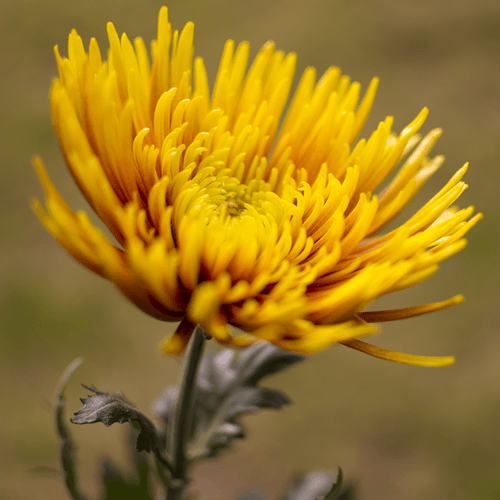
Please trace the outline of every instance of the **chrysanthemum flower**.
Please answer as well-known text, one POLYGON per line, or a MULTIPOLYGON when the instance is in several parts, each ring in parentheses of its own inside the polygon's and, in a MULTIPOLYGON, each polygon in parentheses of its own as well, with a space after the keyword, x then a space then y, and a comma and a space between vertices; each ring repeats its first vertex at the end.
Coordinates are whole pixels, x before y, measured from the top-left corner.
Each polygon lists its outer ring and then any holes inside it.
POLYGON ((103 62, 96 39, 91 39, 88 54, 75 30, 69 36, 68 58, 62 58, 55 47, 59 73, 50 93, 53 122, 65 159, 82 193, 118 242, 110 243, 82 212, 75 214, 55 190, 39 158, 33 160, 47 195, 47 212, 36 201, 33 207, 45 226, 69 253, 91 270, 114 283, 127 298, 148 314, 162 320, 181 322, 175 334, 162 345, 164 352, 181 352, 196 323, 222 343, 243 346, 262 338, 291 351, 311 353, 337 342, 380 357, 413 364, 442 365, 454 361, 451 357, 439 358, 405 355, 366 344, 356 338, 376 333, 375 323, 415 316, 462 302, 461 295, 442 302, 390 311, 362 312, 376 297, 412 286, 434 274, 440 262, 465 247, 464 235, 481 217, 472 217, 473 207, 460 210, 450 207, 467 186, 461 181, 467 166, 462 167, 440 191, 401 226, 382 235, 379 231, 401 212, 443 161, 442 157, 427 158, 441 131, 435 129, 422 139, 417 134, 427 115, 425 108, 398 136, 391 131, 392 117, 385 118, 367 140, 356 140, 372 106, 378 81, 373 79, 359 105, 360 85, 331 67, 317 83, 314 68, 306 69, 282 121, 294 73, 296 56, 276 50, 273 43, 265 44, 247 71, 249 44, 226 42, 214 87, 211 94, 202 58, 193 59, 193 23, 172 35, 166 8, 160 9, 157 40, 151 46, 152 66, 143 39, 119 38, 112 23, 108 23, 109 47, 107 62, 103 62), (378 187, 394 169, 399 169, 384 189, 378 187), (247 333, 237 335, 229 329, 230 324, 247 333))

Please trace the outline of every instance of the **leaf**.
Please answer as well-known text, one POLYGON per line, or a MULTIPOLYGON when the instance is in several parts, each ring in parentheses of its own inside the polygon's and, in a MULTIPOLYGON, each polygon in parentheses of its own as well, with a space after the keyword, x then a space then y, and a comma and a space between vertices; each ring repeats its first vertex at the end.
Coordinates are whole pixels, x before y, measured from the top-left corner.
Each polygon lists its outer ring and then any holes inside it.
MULTIPOLYGON (((194 410, 188 450, 190 459, 213 456, 231 444, 234 439, 244 437, 244 431, 237 421, 239 416, 246 413, 255 412, 263 408, 278 409, 289 403, 289 399, 279 391, 257 387, 258 382, 266 376, 284 369, 306 358, 280 349, 269 343, 262 342, 244 349, 238 358, 235 350, 227 349, 216 355, 206 355, 202 358, 198 371, 193 406, 194 410)), ((165 422, 169 433, 177 396, 177 390, 169 387, 155 403, 154 409, 165 422)))
POLYGON ((65 405, 64 391, 69 380, 74 371, 82 364, 83 358, 77 358, 66 368, 61 377, 56 392, 54 405, 56 421, 56 429, 60 439, 60 459, 64 473, 65 483, 71 497, 75 500, 84 500, 84 495, 78 490, 77 481, 76 469, 74 457, 75 447, 72 441, 70 433, 65 421, 64 415, 65 405))
POLYGON ((137 438, 136 447, 137 451, 158 452, 161 448, 161 442, 154 425, 143 413, 138 410, 121 394, 113 394, 100 391, 93 386, 89 387, 81 384, 87 389, 95 393, 94 394, 80 400, 85 405, 75 413, 74 417, 71 421, 75 424, 87 424, 101 422, 107 427, 115 423, 137 422, 140 427, 140 432, 137 438))
POLYGON ((322 471, 316 471, 295 480, 287 493, 281 500, 333 500, 340 490, 342 479, 341 469, 339 467, 339 471, 336 482, 332 486, 333 480, 332 476, 330 473, 322 471))
POLYGON ((342 487, 343 479, 343 475, 342 470, 339 466, 338 469, 338 473, 336 481, 332 486, 330 490, 328 491, 324 497, 321 497, 322 500, 332 500, 336 498, 342 487))

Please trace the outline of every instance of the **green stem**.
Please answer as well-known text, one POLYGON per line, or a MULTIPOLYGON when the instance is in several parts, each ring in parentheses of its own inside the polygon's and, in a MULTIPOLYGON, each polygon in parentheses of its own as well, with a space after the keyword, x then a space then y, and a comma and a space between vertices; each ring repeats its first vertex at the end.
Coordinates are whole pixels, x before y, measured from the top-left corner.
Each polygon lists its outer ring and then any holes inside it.
POLYGON ((187 482, 187 462, 186 449, 189 436, 190 426, 192 422, 191 415, 197 369, 202 355, 205 340, 204 335, 200 327, 196 326, 189 343, 183 367, 180 376, 180 383, 179 392, 174 413, 172 432, 170 437, 172 464, 172 483, 167 492, 167 500, 179 500, 182 498, 184 489, 187 482))

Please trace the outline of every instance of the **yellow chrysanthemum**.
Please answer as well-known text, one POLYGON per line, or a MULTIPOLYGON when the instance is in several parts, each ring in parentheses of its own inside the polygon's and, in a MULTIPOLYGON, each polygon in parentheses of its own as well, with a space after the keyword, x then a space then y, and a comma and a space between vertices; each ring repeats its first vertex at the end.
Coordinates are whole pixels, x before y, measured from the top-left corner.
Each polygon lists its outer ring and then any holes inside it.
POLYGON ((362 343, 357 337, 375 333, 377 327, 369 323, 405 318, 461 303, 461 295, 443 302, 391 311, 361 312, 378 296, 414 285, 432 275, 441 261, 465 247, 464 234, 481 218, 470 208, 459 210, 450 207, 466 187, 461 180, 467 166, 462 167, 440 191, 403 225, 381 236, 378 232, 398 214, 443 162, 443 157, 426 157, 442 131, 435 129, 422 139, 417 134, 427 115, 426 108, 398 135, 391 133, 392 117, 386 118, 368 140, 356 140, 371 108, 378 81, 374 78, 358 106, 360 85, 331 67, 317 83, 313 67, 304 72, 281 127, 280 122, 293 78, 296 56, 277 51, 272 43, 265 44, 247 72, 249 44, 226 43, 211 97, 202 58, 193 59, 193 23, 172 35, 166 8, 160 9, 157 40, 152 42, 152 66, 144 42, 138 37, 132 44, 124 33, 120 39, 111 23, 107 24, 110 45, 107 62, 103 62, 96 39, 91 39, 88 54, 75 30, 69 36, 68 58, 62 58, 55 48, 60 77, 53 82, 50 96, 53 121, 67 164, 85 197, 119 243, 110 243, 83 213, 74 214, 52 185, 39 158, 33 160, 47 195, 47 212, 36 201, 33 207, 45 226, 68 252, 91 270, 114 283, 123 294, 145 312, 164 321, 182 321, 174 336, 163 343, 164 352, 181 352, 195 324, 223 343, 242 346, 263 338, 291 351, 310 353, 338 342, 376 356, 414 364, 439 365, 452 363, 453 358, 428 358, 395 353, 362 343), (399 170, 387 187, 378 194, 372 194, 397 165, 399 170), (234 336, 227 325, 234 325, 248 333, 234 336))

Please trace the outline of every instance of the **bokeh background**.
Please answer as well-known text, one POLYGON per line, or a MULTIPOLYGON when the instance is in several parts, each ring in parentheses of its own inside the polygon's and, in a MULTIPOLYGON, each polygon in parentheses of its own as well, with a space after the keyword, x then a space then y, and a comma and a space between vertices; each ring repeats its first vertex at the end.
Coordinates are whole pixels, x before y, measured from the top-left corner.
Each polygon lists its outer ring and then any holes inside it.
MULTIPOLYGON (((499 267, 500 157, 500 2, 488 0, 335 0, 252 0, 172 0, 168 3, 172 25, 181 29, 188 20, 194 21, 196 53, 204 57, 212 82, 225 39, 250 40, 253 56, 266 40, 273 38, 280 49, 298 52, 298 75, 310 64, 321 73, 334 64, 366 87, 373 75, 382 78, 377 99, 363 136, 367 136, 386 115, 393 115, 398 132, 426 105, 431 109, 424 133, 439 125, 445 132, 434 151, 446 155, 447 161, 405 213, 407 217, 436 192, 466 160, 471 164, 466 180, 470 186, 459 201, 461 206, 473 204, 486 215, 483 221, 470 232, 468 248, 444 264, 434 277, 411 289, 379 300, 376 308, 395 308, 444 299, 463 292, 467 301, 454 309, 384 326, 375 344, 418 354, 457 356, 456 365, 441 369, 416 368, 380 361, 337 345, 282 374, 269 378, 266 383, 287 392, 295 403, 280 412, 266 412, 245 418, 248 437, 222 458, 198 467, 192 488, 207 499, 231 498, 244 489, 259 489, 270 499, 278 497, 294 473, 342 466, 348 482, 355 483, 360 500, 500 499, 500 337, 498 333, 500 277, 499 267)), ((51 403, 56 382, 63 368, 78 355, 86 358, 68 386, 68 415, 80 406, 78 399, 87 395, 79 381, 110 391, 121 390, 149 415, 151 400, 176 379, 179 359, 162 357, 156 345, 173 327, 147 317, 123 299, 110 284, 90 273, 65 253, 42 228, 28 207, 29 199, 43 195, 30 163, 31 154, 41 154, 55 183, 74 209, 88 208, 66 170, 51 126, 48 101, 49 84, 57 72, 52 50, 56 43, 66 55, 67 35, 75 27, 87 45, 92 35, 107 49, 106 22, 112 19, 118 31, 149 40, 155 37, 157 14, 162 2, 150 0, 134 1, 0 0, 0 149, 2 156, 0 171, 0 499, 68 499, 61 478, 39 473, 39 467, 59 467, 51 403)), ((124 464, 123 426, 71 426, 78 445, 82 485, 92 498, 97 498, 97 463, 105 454, 124 464)))

